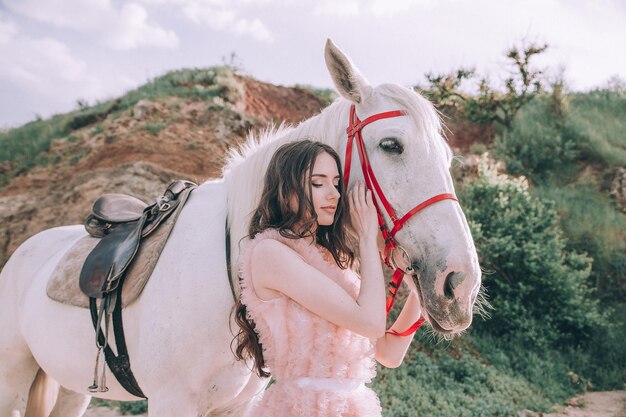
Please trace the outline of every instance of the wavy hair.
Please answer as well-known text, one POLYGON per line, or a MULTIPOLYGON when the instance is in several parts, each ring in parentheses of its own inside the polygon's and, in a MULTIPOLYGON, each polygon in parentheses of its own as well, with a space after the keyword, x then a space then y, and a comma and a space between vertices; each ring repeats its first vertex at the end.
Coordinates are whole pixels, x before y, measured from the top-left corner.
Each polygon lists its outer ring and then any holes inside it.
MULTIPOLYGON (((276 229, 284 238, 293 239, 314 237, 316 243, 328 250, 337 265, 343 269, 351 267, 354 261, 353 242, 349 232, 348 201, 343 196, 345 192, 340 159, 334 149, 323 143, 306 139, 288 143, 278 148, 272 157, 266 172, 263 191, 259 204, 253 213, 247 237, 251 239, 267 229, 276 229), (314 206, 311 198, 312 192, 311 176, 316 159, 321 153, 327 153, 335 160, 340 177, 339 182, 339 191, 342 196, 338 202, 333 224, 326 226, 318 225, 314 206), (291 202, 294 196, 297 202, 297 210, 293 210, 291 202)), ((237 300, 235 319, 241 330, 235 337, 237 344, 235 355, 240 360, 251 358, 254 362, 254 369, 260 377, 269 377, 270 373, 266 370, 262 347, 257 333, 255 324, 247 312, 246 305, 237 300)))

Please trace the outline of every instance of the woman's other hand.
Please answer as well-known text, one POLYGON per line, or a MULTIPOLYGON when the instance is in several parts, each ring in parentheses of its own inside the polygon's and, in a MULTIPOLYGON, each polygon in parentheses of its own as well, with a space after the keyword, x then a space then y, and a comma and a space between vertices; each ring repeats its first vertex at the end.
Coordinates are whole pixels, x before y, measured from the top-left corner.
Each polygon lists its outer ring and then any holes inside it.
POLYGON ((367 190, 364 183, 361 181, 350 190, 349 198, 351 222, 359 240, 370 240, 375 242, 378 234, 379 228, 376 208, 374 204, 371 191, 367 190))

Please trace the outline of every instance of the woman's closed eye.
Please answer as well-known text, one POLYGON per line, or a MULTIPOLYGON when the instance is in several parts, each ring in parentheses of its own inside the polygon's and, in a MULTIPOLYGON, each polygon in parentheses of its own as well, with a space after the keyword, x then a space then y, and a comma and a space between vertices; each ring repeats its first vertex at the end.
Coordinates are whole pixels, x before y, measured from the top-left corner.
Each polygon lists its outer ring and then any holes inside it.
MULTIPOLYGON (((319 187, 323 187, 325 185, 323 184, 312 183, 311 185, 314 187, 319 188, 319 187)), ((338 190, 340 189, 340 185, 338 184, 333 184, 333 187, 337 189, 338 190)))

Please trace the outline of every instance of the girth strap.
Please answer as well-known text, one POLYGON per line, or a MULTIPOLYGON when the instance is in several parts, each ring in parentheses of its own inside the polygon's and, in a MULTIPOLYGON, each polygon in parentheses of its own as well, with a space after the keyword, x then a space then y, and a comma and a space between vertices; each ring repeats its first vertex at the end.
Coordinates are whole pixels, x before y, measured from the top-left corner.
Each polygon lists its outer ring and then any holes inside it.
MULTIPOLYGON (((136 397, 147 398, 140 388, 132 372, 127 347, 125 341, 122 316, 122 289, 125 276, 124 273, 120 279, 119 284, 114 292, 105 296, 109 297, 115 292, 115 303, 113 307, 112 317, 115 342, 117 349, 117 356, 112 350, 102 330, 98 325, 98 309, 96 299, 92 297, 89 297, 91 316, 94 327, 98 333, 98 339, 99 345, 104 347, 104 351, 106 362, 114 376, 123 388, 136 397)), ((104 298, 99 302, 104 303, 108 301, 104 298)), ((108 315, 108 310, 103 313, 108 315)), ((108 321, 105 325, 108 326, 108 321)))
POLYGON ((142 238, 147 236, 176 211, 175 221, 180 209, 185 203, 191 191, 196 188, 196 184, 182 180, 177 180, 171 184, 160 199, 155 203, 145 208, 142 215, 139 219, 114 225, 109 224, 102 228, 96 227, 103 223, 108 223, 108 219, 99 219, 92 215, 87 220, 96 220, 88 229, 92 229, 104 236, 97 246, 108 244, 103 255, 95 250, 90 253, 88 259, 95 259, 90 268, 85 264, 81 273, 81 282, 89 291, 85 291, 88 296, 92 321, 96 332, 96 343, 98 350, 93 385, 88 388, 91 392, 106 392, 105 368, 107 364, 119 383, 131 394, 137 397, 146 398, 132 372, 124 333, 122 315, 122 291, 127 269, 135 257, 142 238), (112 317, 117 355, 111 348, 108 340, 109 320, 112 317), (102 375, 98 378, 101 352, 104 352, 106 364, 102 363, 102 375), (100 328, 104 321, 104 331, 100 328), (91 281, 86 279, 95 276, 91 281), (101 299, 99 307, 97 299, 101 299), (100 229, 106 232, 99 233, 100 229))

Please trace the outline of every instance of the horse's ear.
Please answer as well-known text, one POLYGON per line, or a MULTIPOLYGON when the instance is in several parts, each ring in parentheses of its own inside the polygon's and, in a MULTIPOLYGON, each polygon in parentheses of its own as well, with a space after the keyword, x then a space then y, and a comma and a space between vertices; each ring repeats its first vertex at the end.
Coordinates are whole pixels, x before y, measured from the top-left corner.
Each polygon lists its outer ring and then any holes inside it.
POLYGON ((335 85, 340 95, 356 104, 366 101, 372 91, 372 88, 356 67, 351 62, 347 56, 329 39, 327 39, 325 50, 325 58, 326 64, 335 85))

